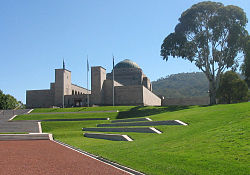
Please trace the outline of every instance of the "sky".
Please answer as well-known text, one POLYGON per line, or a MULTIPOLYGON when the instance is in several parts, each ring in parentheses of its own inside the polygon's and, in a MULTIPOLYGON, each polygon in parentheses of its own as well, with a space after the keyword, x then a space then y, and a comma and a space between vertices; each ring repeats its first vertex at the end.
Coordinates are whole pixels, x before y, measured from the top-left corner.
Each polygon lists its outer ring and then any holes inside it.
MULTIPOLYGON (((54 73, 54 69, 62 68, 62 60, 65 60, 66 69, 71 70, 72 83, 85 87, 87 83, 86 59, 88 54, 90 66, 101 66, 106 68, 107 72, 111 72, 112 68, 112 54, 115 58, 115 64, 125 59, 130 59, 137 63, 142 69, 145 74, 153 81, 171 74, 186 72, 195 72, 199 71, 194 64, 182 59, 170 58, 167 62, 163 60, 160 54, 161 45, 165 37, 173 31, 182 12, 191 7, 192 5, 202 1, 192 0, 177 0, 173 1, 161 0, 52 0, 0 0, 0 89, 6 94, 10 94, 24 103, 26 102, 26 90, 41 89, 49 89, 50 83, 55 81, 54 73)), ((221 1, 224 5, 236 5, 243 8, 248 18, 250 14, 250 1, 246 0, 225 0, 221 1)), ((250 31, 249 23, 246 30, 250 31)))

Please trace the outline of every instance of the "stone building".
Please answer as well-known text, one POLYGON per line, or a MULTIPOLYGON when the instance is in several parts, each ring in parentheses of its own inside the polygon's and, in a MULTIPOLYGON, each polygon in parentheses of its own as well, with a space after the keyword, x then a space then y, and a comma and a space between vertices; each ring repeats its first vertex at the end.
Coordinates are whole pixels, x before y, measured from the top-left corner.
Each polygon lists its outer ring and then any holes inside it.
POLYGON ((55 82, 50 84, 50 89, 42 90, 26 90, 26 105, 28 108, 49 107, 55 106, 62 107, 64 103, 64 107, 78 106, 87 106, 88 98, 90 105, 113 105, 113 82, 114 84, 114 105, 132 105, 155 106, 161 106, 161 99, 152 92, 152 85, 149 79, 143 72, 141 68, 135 63, 130 60, 125 60, 118 63, 114 68, 111 73, 106 74, 106 69, 100 66, 91 67, 91 91, 79 86, 75 85, 71 83, 71 72, 63 67, 63 69, 55 69, 55 82), (113 79, 113 72, 114 74, 114 82, 113 79))

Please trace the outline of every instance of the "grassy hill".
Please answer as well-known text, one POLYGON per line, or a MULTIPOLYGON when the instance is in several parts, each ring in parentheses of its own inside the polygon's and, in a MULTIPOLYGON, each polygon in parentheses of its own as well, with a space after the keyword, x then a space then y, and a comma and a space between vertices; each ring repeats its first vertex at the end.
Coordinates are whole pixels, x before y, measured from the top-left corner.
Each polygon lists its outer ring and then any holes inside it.
POLYGON ((153 92, 157 94, 158 95, 162 95, 169 98, 178 98, 193 97, 197 97, 208 96, 208 81, 206 78, 204 73, 200 72, 195 72, 191 73, 185 73, 173 74, 164 78, 161 78, 156 81, 153 81, 152 84, 153 88, 153 92))
MULTIPOLYGON (((208 175, 247 175, 250 171, 250 112, 250 103, 244 103, 225 105, 219 105, 204 107, 199 107, 195 106, 189 107, 130 107, 118 113, 112 113, 80 114, 84 117, 110 116, 112 119, 130 117, 140 117, 149 116, 153 121, 168 120, 180 120, 188 124, 188 126, 156 126, 156 128, 162 131, 162 134, 130 133, 122 133, 128 135, 135 141, 131 142, 120 142, 87 138, 83 137, 82 127, 95 127, 97 123, 110 123, 110 121, 52 122, 42 122, 43 132, 53 133, 55 139, 59 140, 91 153, 95 154, 148 174, 165 175, 165 174, 174 175, 189 175, 193 174, 208 175)), ((43 115, 43 119, 48 119, 53 118, 55 114, 43 115)), ((22 119, 28 116, 22 116, 16 119, 22 119)), ((68 117, 74 117, 70 113, 68 117)))

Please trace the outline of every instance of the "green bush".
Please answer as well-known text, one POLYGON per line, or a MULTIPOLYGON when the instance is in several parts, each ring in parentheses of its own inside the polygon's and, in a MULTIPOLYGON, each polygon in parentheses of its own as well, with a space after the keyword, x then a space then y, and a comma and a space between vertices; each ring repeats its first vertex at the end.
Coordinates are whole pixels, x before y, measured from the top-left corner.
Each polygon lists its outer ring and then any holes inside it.
POLYGON ((217 92, 217 96, 219 100, 219 103, 228 103, 228 104, 232 103, 236 103, 246 101, 248 100, 248 87, 245 81, 240 79, 240 78, 235 72, 231 71, 227 71, 227 72, 221 75, 220 83, 219 88, 217 92))

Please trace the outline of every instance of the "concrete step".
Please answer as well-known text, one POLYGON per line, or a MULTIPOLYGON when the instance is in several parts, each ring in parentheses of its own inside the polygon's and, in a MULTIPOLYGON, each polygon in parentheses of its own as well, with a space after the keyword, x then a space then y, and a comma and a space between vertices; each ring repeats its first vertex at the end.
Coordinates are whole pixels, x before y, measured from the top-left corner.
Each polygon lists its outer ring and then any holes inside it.
POLYGON ((103 128, 99 127, 101 128, 82 128, 83 131, 89 131, 104 132, 130 132, 145 133, 154 133, 161 134, 162 132, 153 127, 148 127, 132 128, 103 128))
POLYGON ((14 121, 10 122, 7 121, 3 122, 5 121, 0 121, 0 133, 21 133, 19 132, 24 133, 22 132, 27 133, 39 133, 39 129, 38 124, 37 122, 33 122, 29 121, 25 120, 27 121, 19 122, 14 121))
POLYGON ((81 118, 77 119, 54 119, 40 120, 38 121, 84 121, 87 120, 85 121, 94 120, 109 120, 109 118, 81 118))
POLYGON ((134 119, 124 119, 116 120, 112 120, 111 123, 116 123, 125 122, 129 122, 142 121, 153 121, 149 118, 136 118, 134 119))
POLYGON ((17 140, 53 140, 52 135, 53 134, 43 133, 30 133, 28 134, 0 134, 0 141, 4 141, 17 140))
POLYGON ((130 137, 126 135, 114 134, 110 134, 94 133, 85 133, 83 134, 84 136, 85 137, 99 139, 104 139, 114 141, 133 141, 130 137))
POLYGON ((158 121, 142 122, 135 122, 125 123, 121 123, 105 124, 98 124, 97 127, 110 127, 125 126, 150 126, 165 125, 187 125, 187 124, 181 121, 177 120, 169 120, 167 121, 158 121))

